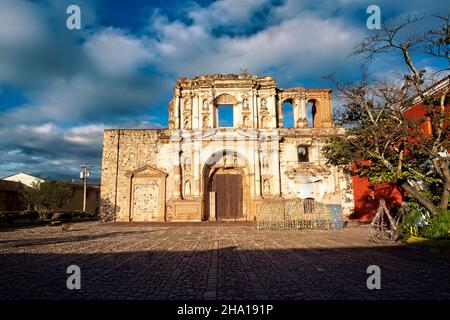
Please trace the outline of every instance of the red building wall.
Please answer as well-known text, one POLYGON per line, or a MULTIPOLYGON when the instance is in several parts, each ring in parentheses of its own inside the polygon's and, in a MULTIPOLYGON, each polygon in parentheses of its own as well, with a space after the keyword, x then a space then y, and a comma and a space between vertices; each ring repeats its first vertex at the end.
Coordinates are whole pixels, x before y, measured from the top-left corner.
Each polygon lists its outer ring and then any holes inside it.
POLYGON ((389 209, 396 206, 400 205, 402 200, 402 192, 393 184, 371 184, 366 177, 353 176, 354 202, 355 209, 352 218, 362 221, 371 221, 376 212, 380 198, 384 198, 386 200, 386 204, 389 209))
MULTIPOLYGON (((362 221, 371 221, 375 215, 378 205, 379 198, 384 198, 389 209, 399 205, 402 200, 402 191, 397 188, 394 184, 386 184, 372 185, 366 177, 353 176, 354 200, 354 212, 352 218, 362 221)), ((407 110, 404 114, 407 119, 416 120, 424 119, 426 111, 426 106, 422 103, 420 103, 407 110)), ((428 121, 424 121, 421 125, 421 129, 427 134, 431 134, 431 123, 428 121)), ((450 106, 446 106, 446 110, 448 110, 450 106)), ((447 126, 448 122, 444 124, 447 126)))

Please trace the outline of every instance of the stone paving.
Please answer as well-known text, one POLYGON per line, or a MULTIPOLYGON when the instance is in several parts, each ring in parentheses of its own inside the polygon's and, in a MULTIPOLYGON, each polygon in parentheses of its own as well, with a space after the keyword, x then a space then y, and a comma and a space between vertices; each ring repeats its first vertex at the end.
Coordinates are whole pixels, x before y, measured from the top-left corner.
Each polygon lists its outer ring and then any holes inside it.
POLYGON ((434 253, 401 245, 374 245, 367 241, 368 225, 349 224, 344 230, 256 230, 254 223, 108 223, 89 222, 71 225, 69 231, 63 231, 61 227, 41 227, 0 230, 0 299, 221 299, 446 299, 450 299, 450 257, 442 253, 434 253), (381 269, 381 290, 368 290, 366 284, 368 276, 366 272, 369 265, 378 265, 381 269), (67 267, 74 264, 81 268, 81 290, 67 290, 67 267))

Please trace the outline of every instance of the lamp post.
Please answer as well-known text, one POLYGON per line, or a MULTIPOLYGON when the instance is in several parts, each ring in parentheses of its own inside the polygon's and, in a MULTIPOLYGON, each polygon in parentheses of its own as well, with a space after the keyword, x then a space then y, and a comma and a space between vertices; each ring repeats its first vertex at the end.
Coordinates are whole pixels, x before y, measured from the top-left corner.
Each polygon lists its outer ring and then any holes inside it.
POLYGON ((83 211, 86 211, 86 205, 87 187, 87 178, 89 177, 89 173, 88 168, 93 168, 94 166, 86 163, 83 165, 81 165, 81 168, 84 170, 80 172, 80 178, 83 180, 84 184, 83 204, 83 211))

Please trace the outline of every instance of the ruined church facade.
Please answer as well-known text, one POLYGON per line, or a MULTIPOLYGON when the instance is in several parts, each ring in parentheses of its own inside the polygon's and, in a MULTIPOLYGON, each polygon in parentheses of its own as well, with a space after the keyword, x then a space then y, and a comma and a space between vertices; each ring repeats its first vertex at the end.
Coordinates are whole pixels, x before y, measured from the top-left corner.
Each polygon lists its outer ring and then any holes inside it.
POLYGON ((103 220, 126 221, 189 221, 212 220, 255 220, 258 216, 258 208, 262 203, 276 199, 311 199, 328 204, 338 204, 342 206, 344 216, 348 216, 353 209, 353 196, 351 179, 337 168, 327 164, 320 151, 327 137, 344 130, 333 125, 331 105, 331 89, 278 88, 274 78, 242 74, 238 75, 208 75, 177 79, 168 109, 168 129, 109 129, 104 131, 101 186, 101 216, 103 220), (228 124, 221 119, 221 108, 226 108, 232 116, 228 124), (289 114, 293 121, 289 128, 285 128, 285 118, 289 114))

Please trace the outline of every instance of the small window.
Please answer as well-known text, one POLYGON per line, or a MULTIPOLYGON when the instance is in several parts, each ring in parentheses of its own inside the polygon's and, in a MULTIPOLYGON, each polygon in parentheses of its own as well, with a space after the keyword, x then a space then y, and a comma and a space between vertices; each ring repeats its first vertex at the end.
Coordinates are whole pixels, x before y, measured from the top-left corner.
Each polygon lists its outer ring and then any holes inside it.
POLYGON ((309 148, 306 146, 298 146, 297 149, 298 158, 298 162, 309 162, 309 148))

